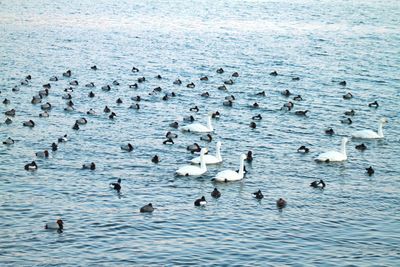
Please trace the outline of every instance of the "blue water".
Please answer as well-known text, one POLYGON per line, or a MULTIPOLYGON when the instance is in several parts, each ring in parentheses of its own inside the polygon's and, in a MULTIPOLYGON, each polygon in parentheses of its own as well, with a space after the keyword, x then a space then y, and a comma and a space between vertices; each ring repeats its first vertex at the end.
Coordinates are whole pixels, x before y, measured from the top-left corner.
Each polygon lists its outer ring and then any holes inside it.
POLYGON ((1 104, 0 142, 10 136, 16 141, 13 146, 0 145, 0 266, 60 265, 65 266, 161 265, 332 266, 398 266, 400 262, 400 187, 399 147, 400 7, 398 1, 195 1, 45 1, 1 1, 0 6, 0 97, 11 99, 10 105, 1 104), (377 129, 377 121, 384 116, 390 121, 384 128, 385 139, 377 141, 364 141, 368 149, 362 153, 353 147, 361 141, 351 140, 347 147, 348 161, 335 164, 316 164, 313 159, 326 149, 339 149, 341 137, 360 129, 377 129), (173 172, 192 158, 185 146, 196 142, 214 152, 217 139, 222 141, 223 164, 209 167, 207 174, 197 178, 175 176, 173 172), (192 114, 198 122, 205 123, 207 112, 218 111, 222 114, 220 120, 213 120, 215 130, 211 144, 199 140, 200 135, 183 133, 168 126, 172 122, 192 114), (239 155, 250 150, 254 153, 253 164, 246 164, 248 173, 243 181, 217 185, 223 196, 216 201, 209 196, 215 185, 210 180, 221 170, 238 168, 239 155), (53 74, 62 78, 51 84, 50 94, 43 101, 54 105, 49 118, 39 118, 40 105, 32 105, 30 101, 53 74), (295 103, 295 110, 311 110, 306 118, 279 109, 288 100, 279 93, 286 88, 305 99, 295 103), (71 138, 47 159, 36 159, 35 152, 50 148, 50 144, 66 133, 71 138), (76 112, 65 112, 64 89, 73 78, 80 82, 72 94, 76 112), (65 232, 44 231, 43 225, 60 218, 64 221, 65 232), (217 89, 235 70, 240 74, 226 92, 217 89), (162 145, 166 131, 179 133, 174 145, 162 145), (343 112, 351 109, 356 111, 352 125, 342 124, 343 112), (140 214, 138 208, 150 202, 157 208, 153 214, 140 214), (32 81, 17 92, 10 90, 30 73, 32 81), (17 111, 12 124, 6 126, 4 112, 13 108, 17 111), (79 131, 71 130, 75 120, 83 116, 89 120, 79 131), (324 190, 312 189, 309 183, 322 178, 328 186, 324 190), (195 208, 192 203, 204 194, 209 203, 205 208, 195 208), (122 178, 121 195, 109 189, 108 184, 122 178), (37 160, 40 169, 34 172, 24 171, 24 164, 37 160), (137 94, 143 98, 140 110, 128 109, 137 94), (254 130, 249 127, 251 117, 259 113, 263 118, 254 130), (280 196, 287 200, 288 206, 280 212, 274 204, 280 196), (117 117, 111 121, 103 111, 105 104, 117 113, 117 117), (236 96, 233 107, 223 107, 224 96, 236 96), (137 89, 127 88, 142 75, 147 79, 137 89), (95 171, 81 170, 82 164, 94 161, 97 166, 95 171), (121 84, 104 93, 100 87, 118 80, 121 84), (120 151, 120 146, 129 142, 136 148, 130 153, 120 151), (265 198, 258 203, 251 194, 260 188, 265 198), (311 152, 305 155, 295 152, 300 145, 307 145, 311 152), (22 126, 22 122, 31 119, 37 123, 33 130, 22 126), (166 101, 160 99, 166 93, 176 92, 177 96, 166 101), (367 176, 364 169, 371 165, 376 171, 372 177, 367 176), (323 131, 331 126, 337 134, 328 137, 323 131), (99 113, 96 117, 85 115, 91 107, 99 113), (67 69, 73 70, 71 79, 61 77, 67 69), (156 153, 162 161, 156 165, 150 161, 156 153), (369 108, 368 103, 378 100, 380 108, 369 108), (349 91, 355 96, 346 101, 341 96, 349 91), (162 93, 148 95, 157 86, 162 87, 162 93), (182 87, 171 84, 177 77, 183 81, 182 87), (201 109, 198 113, 188 112, 195 104, 201 109), (97 88, 84 88, 88 82, 94 82, 97 88), (258 92, 266 90, 267 97, 254 96, 258 92), (198 80, 203 75, 210 77, 208 83, 198 80), (205 90, 211 94, 210 98, 199 97, 205 90), (197 85, 193 90, 185 87, 192 81, 197 85), (225 68, 225 74, 216 74, 216 68, 225 68), (259 109, 249 108, 255 101, 261 105, 259 109), (94 99, 86 97, 91 90, 97 95, 94 99), (274 69, 281 75, 275 77, 268 75, 274 69), (139 73, 130 72, 133 65, 140 69, 139 73), (347 81, 346 88, 337 84, 343 80, 347 81), (123 99, 123 104, 116 105, 117 98, 123 99), (96 72, 89 68, 93 65, 99 66, 96 72), (292 81, 292 77, 300 77, 300 81, 292 81), (163 80, 154 79, 159 73, 163 80))

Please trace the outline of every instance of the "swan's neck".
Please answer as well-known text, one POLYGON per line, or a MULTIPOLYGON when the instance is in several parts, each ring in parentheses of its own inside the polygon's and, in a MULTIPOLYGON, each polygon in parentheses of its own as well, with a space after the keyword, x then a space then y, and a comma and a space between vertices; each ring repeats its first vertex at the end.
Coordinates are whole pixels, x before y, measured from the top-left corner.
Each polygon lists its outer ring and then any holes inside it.
POLYGON ((381 139, 382 138, 384 137, 383 132, 383 123, 380 122, 378 128, 378 135, 381 139))
POLYGON ((345 156, 347 156, 346 151, 346 142, 343 141, 341 145, 341 153, 345 156))
POLYGON ((244 174, 244 159, 241 158, 240 161, 239 173, 238 173, 240 178, 243 178, 244 174))
POLYGON ((211 116, 208 116, 207 127, 210 131, 213 131, 213 127, 211 121, 211 116))
POLYGON ((200 156, 200 169, 202 170, 206 170, 206 164, 204 158, 204 154, 203 152, 200 156))
POLYGON ((222 161, 222 159, 220 151, 220 146, 217 146, 216 153, 216 158, 220 161, 222 161))

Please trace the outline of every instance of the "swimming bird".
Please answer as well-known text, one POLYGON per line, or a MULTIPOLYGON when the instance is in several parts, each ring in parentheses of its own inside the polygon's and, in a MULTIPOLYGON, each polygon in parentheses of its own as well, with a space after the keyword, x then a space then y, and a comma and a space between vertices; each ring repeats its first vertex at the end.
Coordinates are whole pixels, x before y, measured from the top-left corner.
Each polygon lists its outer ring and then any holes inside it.
POLYGON ((175 122, 170 123, 169 126, 173 128, 178 128, 179 127, 179 123, 175 121, 175 122))
POLYGON ((194 112, 198 112, 199 110, 198 106, 193 106, 195 107, 190 108, 190 111, 194 112))
POLYGON ((109 107, 107 106, 106 105, 103 111, 106 113, 109 113, 111 111, 109 107))
POLYGON ((187 165, 180 168, 176 171, 177 176, 178 175, 185 176, 198 176, 204 174, 207 170, 206 164, 204 159, 204 155, 206 150, 204 147, 202 150, 201 148, 200 161, 200 167, 191 165, 187 165))
POLYGON ((158 75, 155 76, 156 79, 162 79, 162 76, 158 74, 158 75))
POLYGON ((288 90, 287 89, 283 91, 280 93, 284 96, 289 97, 292 93, 288 90))
POLYGON ((138 102, 142 101, 141 100, 141 97, 138 95, 139 96, 131 97, 131 100, 138 102))
POLYGON ((96 166, 94 162, 90 163, 91 164, 87 163, 82 165, 82 169, 86 169, 95 170, 96 166))
POLYGON ((278 75, 277 70, 276 72, 275 70, 271 72, 270 75, 273 76, 277 76, 278 75))
POLYGON ((35 161, 30 162, 32 163, 27 164, 24 166, 25 170, 32 171, 37 170, 38 168, 38 167, 35 161))
POLYGON ((265 91, 261 91, 263 92, 256 93, 256 96, 266 96, 266 95, 265 91))
POLYGON ((72 95, 68 93, 64 95, 63 94, 62 99, 68 100, 72 99, 72 95))
POLYGON ((92 68, 90 69, 94 70, 98 70, 97 66, 95 65, 94 65, 90 67, 92 68))
POLYGON ((309 148, 307 148, 307 147, 303 145, 301 146, 297 149, 297 152, 304 153, 308 153, 309 152, 309 148))
POLYGON ((321 179, 318 181, 313 181, 310 185, 311 187, 316 188, 324 189, 326 185, 324 181, 321 179))
POLYGON ((165 136, 167 138, 173 138, 171 139, 176 138, 178 137, 178 135, 173 133, 169 131, 168 131, 165 136))
POLYGON ((66 103, 68 107, 69 105, 70 107, 74 106, 74 102, 73 104, 72 100, 70 100, 66 103))
POLYGON ((34 121, 31 120, 23 122, 23 126, 31 127, 31 128, 35 126, 35 125, 34 121))
POLYGON ((76 121, 72 128, 74 130, 79 130, 80 128, 77 122, 76 121))
POLYGON ((221 192, 217 190, 219 189, 215 188, 214 189, 211 193, 211 196, 214 198, 220 198, 221 196, 221 192))
POLYGON ((135 72, 139 72, 139 69, 135 67, 134 68, 133 66, 131 71, 135 73, 135 72))
POLYGON ((207 119, 207 126, 197 123, 195 123, 181 127, 181 130, 184 131, 192 132, 205 133, 213 132, 214 130, 211 121, 212 113, 209 113, 207 119))
POLYGON ((63 229, 63 221, 60 219, 55 222, 46 223, 44 227, 45 229, 50 230, 57 230, 62 231, 63 229))
POLYGON ((4 142, 3 140, 3 144, 8 145, 14 144, 15 141, 10 137, 8 137, 4 142))
POLYGON ((4 105, 10 104, 10 100, 6 98, 3 100, 3 104, 6 104, 4 105))
POLYGON ((286 208, 287 203, 283 198, 279 198, 276 203, 277 207, 280 209, 284 208, 285 206, 286 208))
POLYGON ((223 68, 219 68, 219 70, 218 68, 216 72, 219 74, 225 73, 224 72, 223 68))
POLYGON ((353 98, 353 96, 349 91, 347 94, 343 95, 343 99, 344 99, 348 100, 353 98))
POLYGON ((163 144, 174 144, 174 142, 172 138, 168 138, 167 140, 163 141, 163 144))
POLYGON ((223 102, 223 106, 225 106, 232 107, 233 105, 233 101, 231 100, 226 100, 223 102))
POLYGON ((42 87, 48 89, 52 88, 51 87, 51 86, 48 82, 47 84, 43 84, 42 87))
POLYGON ((293 100, 298 101, 302 101, 303 100, 301 96, 302 95, 298 95, 294 97, 293 100))
POLYGON ((139 110, 140 109, 140 105, 137 103, 130 105, 131 106, 128 108, 133 109, 139 110))
POLYGON ((49 110, 53 107, 52 106, 49 102, 46 103, 41 105, 41 109, 44 110, 49 110))
POLYGON ((50 77, 49 81, 58 81, 59 80, 57 76, 54 76, 50 77))
POLYGON ((354 116, 355 115, 355 111, 352 109, 349 111, 344 112, 344 115, 349 116, 354 116))
MULTIPOLYGON (((206 164, 217 164, 222 162, 222 159, 220 151, 222 143, 219 140, 216 145, 216 155, 204 155, 204 157, 203 158, 206 164)), ((201 160, 200 156, 195 158, 194 157, 191 161, 192 164, 200 164, 201 160)))
POLYGON ((246 155, 244 154, 243 153, 240 157, 240 163, 239 172, 237 172, 233 170, 226 170, 219 172, 216 176, 212 181, 221 182, 237 181, 243 179, 244 175, 244 160, 246 159, 246 155))
POLYGON ((346 119, 342 119, 340 122, 344 124, 350 124, 348 125, 352 124, 352 122, 351 118, 344 118, 346 119))
POLYGON ((343 137, 341 143, 341 148, 340 152, 336 151, 331 151, 325 152, 319 155, 315 160, 319 162, 336 162, 343 161, 347 160, 346 148, 346 144, 348 141, 349 140, 345 137, 343 137))
POLYGON ((159 156, 157 155, 156 155, 152 158, 152 162, 156 164, 160 162, 159 156))
POLYGON ((235 84, 233 83, 235 82, 231 79, 224 81, 224 84, 229 85, 235 84))
POLYGON ((121 84, 116 80, 114 80, 112 84, 116 86, 119 86, 121 84))
POLYGON ((62 74, 64 75, 62 76, 67 77, 71 77, 72 73, 71 70, 68 70, 62 74))
POLYGON ((367 146, 363 143, 358 145, 357 145, 354 147, 358 150, 363 151, 367 149, 367 146))
POLYGON ((195 84, 192 82, 188 84, 185 86, 188 88, 195 88, 195 84))
POLYGON ((203 92, 201 95, 201 97, 208 97, 211 95, 207 92, 203 92))
POLYGON ((199 79, 202 81, 208 81, 208 77, 206 76, 204 76, 199 79))
POLYGON ((56 143, 53 142, 51 146, 52 150, 53 151, 57 151, 58 147, 56 143))
POLYGON ((110 85, 105 85, 100 88, 104 91, 110 91, 111 89, 110 85))
POLYGON ((177 79, 172 83, 175 85, 181 85, 182 83, 183 82, 179 79, 177 79))
POLYGON ((76 119, 76 123, 80 124, 81 125, 87 124, 87 119, 85 118, 81 118, 77 120, 76 119))
POLYGON ((218 90, 227 91, 227 87, 224 85, 222 85, 218 87, 218 90))
POLYGON ((115 112, 111 112, 110 116, 109 114, 109 119, 115 119, 113 118, 117 116, 115 112))
POLYGON ((290 111, 294 106, 293 102, 289 101, 290 102, 285 103, 281 109, 281 110, 285 110, 290 111))
POLYGON ((11 124, 12 122, 13 121, 9 118, 6 118, 5 123, 7 125, 11 124))
POLYGON ((137 83, 133 83, 135 84, 131 84, 130 83, 129 88, 132 88, 137 89, 138 87, 137 83))
POLYGON ((212 118, 219 119, 221 114, 219 113, 221 112, 217 111, 212 113, 212 118))
POLYGON ((15 116, 16 112, 16 110, 14 109, 10 109, 12 110, 5 111, 4 115, 5 114, 7 116, 15 116))
POLYGON ((325 130, 325 134, 330 135, 331 135, 335 134, 334 130, 331 128, 325 130))
POLYGON ((292 77, 292 81, 299 81, 300 79, 300 77, 292 77))
POLYGON ((58 143, 64 143, 68 141, 68 138, 66 133, 63 137, 59 137, 58 139, 58 143))
POLYGON ((96 87, 94 86, 96 85, 92 82, 91 82, 87 84, 86 83, 85 87, 90 88, 96 87))
POLYGON ((338 85, 345 86, 347 85, 346 81, 342 81, 338 83, 340 84, 338 85))
POLYGON ((254 196, 255 194, 255 198, 259 200, 263 199, 264 196, 263 195, 261 191, 262 190, 258 190, 258 191, 253 193, 254 196))
POLYGON ((44 150, 44 151, 37 152, 35 153, 36 157, 41 158, 47 158, 49 157, 49 153, 48 150, 44 150))
POLYGON ((73 86, 75 86, 79 85, 78 81, 76 80, 74 80, 69 83, 69 84, 73 86))
POLYGON ((122 104, 123 102, 121 98, 118 98, 116 102, 118 104, 122 104))
POLYGON ((42 98, 49 95, 49 90, 47 89, 43 89, 45 90, 40 90, 38 93, 38 95, 42 98))
POLYGON ((307 112, 309 112, 309 110, 301 111, 300 109, 299 111, 295 111, 295 115, 302 116, 306 116, 307 112))
POLYGON ((212 138, 211 134, 206 134, 208 135, 201 136, 200 139, 201 140, 209 142, 211 142, 213 138, 212 138))
POLYGON ((259 108, 259 104, 256 102, 250 107, 255 108, 259 108))
POLYGON ((376 132, 372 130, 366 129, 368 130, 360 130, 352 133, 352 137, 354 138, 365 139, 380 139, 384 138, 383 129, 383 125, 384 125, 389 121, 385 118, 381 118, 379 121, 378 127, 378 131, 376 132))
POLYGON ((38 96, 33 96, 31 102, 33 104, 37 104, 42 102, 42 98, 39 94, 38 96))
POLYGON ((150 203, 140 208, 140 212, 144 213, 145 212, 153 212, 154 210, 154 206, 153 208, 152 203, 150 203))
POLYGON ((367 174, 370 176, 372 176, 374 173, 375 172, 373 168, 372 167, 371 165, 369 168, 366 168, 367 174))
POLYGON ((130 152, 134 149, 132 145, 129 143, 126 145, 121 146, 121 150, 127 151, 130 152))
POLYGON ((187 147, 186 149, 192 153, 196 152, 200 152, 201 151, 201 147, 196 143, 193 144, 188 146, 187 147))
POLYGON ((232 75, 232 77, 239 77, 239 73, 238 72, 234 72, 232 75))
POLYGON ((247 152, 246 161, 250 163, 251 162, 253 161, 253 152, 251 151, 249 151, 247 152))
POLYGON ((88 115, 96 115, 95 109, 94 111, 91 107, 91 109, 88 109, 90 110, 85 113, 88 115))
POLYGON ((195 120, 193 116, 191 115, 186 117, 185 118, 184 116, 183 121, 190 121, 191 122, 195 120))
POLYGON ((204 196, 203 195, 200 199, 196 199, 194 203, 194 206, 204 206, 208 203, 207 202, 204 196))
POLYGON ((145 77, 139 77, 137 80, 138 83, 142 83, 145 82, 146 78, 145 80, 145 77))
POLYGON ((45 112, 39 114, 39 117, 49 117, 49 113, 47 111, 43 111, 45 112))
POLYGON ((378 108, 379 106, 378 102, 376 101, 373 102, 368 104, 369 107, 373 107, 378 108))
POLYGON ((119 178, 116 183, 110 183, 110 187, 115 190, 119 193, 121 189, 121 179, 119 178))
POLYGON ((255 129, 257 126, 255 122, 251 122, 249 126, 251 127, 249 128, 255 129))

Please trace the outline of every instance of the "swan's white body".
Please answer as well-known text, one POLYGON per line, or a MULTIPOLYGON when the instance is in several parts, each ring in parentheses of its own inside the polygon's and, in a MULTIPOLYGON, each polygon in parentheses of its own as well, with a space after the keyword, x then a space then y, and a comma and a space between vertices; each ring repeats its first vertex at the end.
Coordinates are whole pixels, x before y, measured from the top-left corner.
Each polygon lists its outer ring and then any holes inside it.
POLYGON ((343 161, 347 160, 346 148, 346 144, 348 141, 349 140, 345 137, 343 137, 342 140, 341 144, 341 148, 340 152, 338 151, 331 151, 325 152, 321 154, 315 159, 316 161, 325 162, 336 162, 343 161))
MULTIPOLYGON (((220 152, 221 144, 222 144, 219 140, 216 145, 216 155, 206 155, 202 156, 204 157, 205 164, 217 164, 222 162, 222 158, 220 152)), ((200 164, 201 161, 200 156, 191 160, 191 163, 194 164, 200 164)))
POLYGON ((201 148, 200 163, 200 167, 191 165, 184 166, 180 168, 176 171, 176 174, 182 176, 199 176, 205 173, 207 170, 206 164, 204 160, 204 155, 206 150, 203 148, 202 150, 201 148))
POLYGON ((195 123, 185 126, 181 127, 181 130, 184 131, 202 133, 206 133, 213 132, 214 129, 213 128, 211 121, 212 115, 208 114, 207 126, 203 125, 199 123, 195 123))
POLYGON ((387 124, 387 119, 383 118, 379 121, 378 131, 376 132, 372 130, 362 130, 352 133, 352 137, 354 138, 365 139, 379 139, 384 138, 383 131, 383 126, 386 122, 387 124))
POLYGON ((243 179, 244 175, 244 160, 246 159, 246 155, 244 154, 243 153, 240 157, 240 165, 239 172, 238 172, 231 170, 226 170, 219 172, 213 180, 219 182, 237 181, 243 179))

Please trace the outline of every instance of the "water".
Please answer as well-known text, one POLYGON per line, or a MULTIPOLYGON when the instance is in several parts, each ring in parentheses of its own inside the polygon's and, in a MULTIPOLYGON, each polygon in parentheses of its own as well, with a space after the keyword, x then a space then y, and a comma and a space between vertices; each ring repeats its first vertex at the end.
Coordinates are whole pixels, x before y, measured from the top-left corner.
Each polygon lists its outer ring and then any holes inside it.
POLYGON ((346 265, 395 266, 400 264, 399 159, 399 73, 400 57, 399 26, 400 8, 397 1, 221 1, 141 1, 137 3, 129 1, 59 1, 1 1, 0 6, 0 73, 1 99, 8 98, 12 104, 0 106, 3 123, 5 111, 15 107, 17 114, 10 125, 0 124, 0 141, 10 136, 17 141, 13 146, 0 145, 0 261, 2 266, 63 265, 205 265, 342 266, 346 265), (185 147, 195 142, 207 146, 196 134, 185 134, 169 127, 169 123, 192 114, 198 122, 205 123, 207 111, 221 111, 221 119, 213 120, 215 131, 209 150, 214 153, 216 140, 222 140, 222 166, 211 166, 206 174, 199 178, 175 177, 173 172, 192 158, 185 147), (364 153, 353 148, 360 141, 350 141, 348 148, 349 160, 337 164, 316 164, 312 159, 327 149, 338 149, 341 136, 350 136, 352 131, 367 128, 376 129, 380 117, 388 118, 384 140, 363 142, 369 147, 364 153), (243 181, 218 185, 223 197, 214 201, 209 194, 214 186, 210 181, 220 170, 238 168, 239 155, 253 149, 255 160, 246 166, 249 172, 243 181), (72 78, 51 83, 50 95, 43 100, 54 104, 49 118, 39 118, 40 105, 31 105, 30 100, 54 74, 59 76, 68 69, 73 70, 72 78), (301 95, 305 101, 295 102, 295 110, 310 109, 309 116, 305 118, 278 110, 288 100, 279 93, 285 89, 301 95), (73 78, 81 82, 72 94, 76 112, 64 112, 63 90, 73 78), (51 143, 67 133, 71 140, 45 160, 35 158, 35 152, 50 148, 51 143), (65 221, 65 231, 60 233, 43 230, 44 224, 60 217, 65 221), (235 70, 241 73, 227 93, 217 89, 235 70), (164 134, 171 130, 180 134, 174 145, 163 145, 164 134), (352 108, 356 110, 352 125, 342 125, 343 112, 352 108), (18 92, 12 92, 11 88, 30 73, 33 80, 18 92), (129 110, 130 96, 143 96, 140 110, 129 110), (310 188, 308 183, 323 178, 328 185, 323 191, 310 188), (210 201, 206 208, 194 208, 193 201, 203 195, 210 201), (122 177, 122 192, 119 196, 107 186, 122 177), (139 213, 139 208, 150 202, 157 208, 152 215, 139 213), (72 130, 74 121, 83 116, 90 121, 78 131, 72 130), (35 172, 26 172, 22 166, 36 159, 40 168, 35 172), (237 99, 231 108, 222 106, 224 97, 233 94, 237 99), (118 114, 112 122, 102 111, 106 104, 118 114), (282 196, 289 203, 283 211, 278 211, 274 202, 282 196), (251 117, 260 113, 263 118, 254 130, 250 129, 251 117), (116 80, 122 84, 105 93, 99 88, 116 80), (94 161, 97 165, 96 171, 80 170, 81 164, 94 161), (147 81, 134 90, 127 87, 142 75, 147 81), (266 196, 258 203, 251 194, 260 188, 266 196), (22 126, 22 122, 33 118, 37 125, 32 130, 22 126), (120 146, 129 142, 136 148, 130 153, 122 152, 120 146), (312 151, 304 155, 295 152, 300 145, 307 145, 312 151), (166 101, 160 100, 165 92, 176 92, 177 96, 166 101), (324 134, 326 127, 333 127, 337 134, 331 137, 324 134), (369 178, 364 170, 371 165, 377 171, 369 178), (378 109, 370 109, 367 104, 375 100, 381 104, 378 109), (151 96, 147 95, 159 85, 164 92, 151 96), (341 95, 352 91, 353 99, 344 101, 341 95), (162 161, 157 165, 150 162, 156 153, 162 161), (84 115, 90 108, 96 109, 98 116, 84 115), (182 87, 171 84, 178 77, 184 81, 182 87), (193 90, 183 86, 192 81, 197 85, 193 90), (201 109, 198 113, 188 112, 195 104, 201 109), (209 76, 209 82, 198 81, 203 74, 209 76), (227 71, 220 75, 214 71, 221 66, 227 71), (212 96, 208 100, 199 96, 206 91, 212 96), (88 82, 95 82, 96 88, 84 88, 88 82), (140 73, 131 73, 132 65, 140 68, 140 73), (274 69, 280 74, 276 78, 268 75, 274 69), (340 80, 347 80, 347 87, 337 85, 340 80), (255 102, 260 104, 259 110, 249 108, 255 102), (265 89, 267 97, 254 96, 265 89), (92 99, 86 97, 91 90, 97 95, 92 99), (98 65, 99 71, 90 70, 91 65, 98 65), (115 104, 120 96, 124 104, 115 104), (154 79, 157 74, 162 75, 162 80, 154 79), (297 75, 301 81, 291 81, 297 75))

